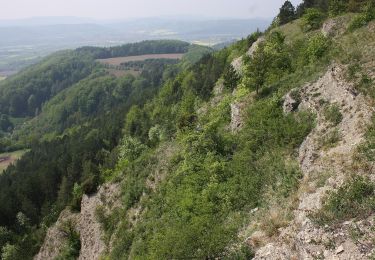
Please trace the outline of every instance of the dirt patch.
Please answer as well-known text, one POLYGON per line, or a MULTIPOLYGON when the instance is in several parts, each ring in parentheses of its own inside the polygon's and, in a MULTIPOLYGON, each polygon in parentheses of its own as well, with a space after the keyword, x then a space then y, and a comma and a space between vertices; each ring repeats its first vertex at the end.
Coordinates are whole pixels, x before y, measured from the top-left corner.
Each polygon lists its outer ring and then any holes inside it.
POLYGON ((21 158, 25 151, 22 150, 10 153, 8 153, 0 154, 0 174, 10 165, 14 163, 20 158, 21 158))
POLYGON ((110 69, 107 69, 107 70, 109 74, 114 76, 118 78, 121 77, 122 77, 126 75, 132 75, 136 77, 140 75, 141 73, 141 71, 129 70, 110 69))
POLYGON ((97 61, 103 64, 111 65, 115 66, 119 66, 123 63, 134 61, 143 61, 149 59, 176 59, 181 60, 184 55, 184 53, 177 53, 173 54, 152 54, 146 55, 132 56, 120 57, 104 59, 98 59, 97 61))

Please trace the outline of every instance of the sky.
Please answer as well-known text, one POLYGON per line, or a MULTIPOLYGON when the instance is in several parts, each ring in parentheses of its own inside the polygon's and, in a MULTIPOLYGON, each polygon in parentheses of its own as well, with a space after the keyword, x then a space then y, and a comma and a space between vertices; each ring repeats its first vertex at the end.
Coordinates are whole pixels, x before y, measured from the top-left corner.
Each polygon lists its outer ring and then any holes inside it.
MULTIPOLYGON (((119 19, 168 16, 193 16, 219 18, 245 18, 274 17, 285 0, 0 0, 0 20, 5 19, 18 19, 34 17, 55 16, 69 16, 91 18, 104 20, 113 19, 119 19)), ((301 0, 292 0, 293 4, 298 4, 301 0)))

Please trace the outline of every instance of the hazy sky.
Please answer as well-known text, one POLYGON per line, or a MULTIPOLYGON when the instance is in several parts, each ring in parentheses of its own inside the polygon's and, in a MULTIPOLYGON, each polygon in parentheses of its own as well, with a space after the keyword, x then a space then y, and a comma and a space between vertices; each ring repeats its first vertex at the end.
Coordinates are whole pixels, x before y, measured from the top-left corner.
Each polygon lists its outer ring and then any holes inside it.
MULTIPOLYGON (((189 15, 213 17, 232 17, 237 18, 264 17, 273 17, 284 0, 0 0, 0 19, 14 19, 41 16, 72 16, 103 19, 120 19, 138 17, 170 16, 189 15)), ((295 3, 299 3, 301 0, 291 0, 295 3)))

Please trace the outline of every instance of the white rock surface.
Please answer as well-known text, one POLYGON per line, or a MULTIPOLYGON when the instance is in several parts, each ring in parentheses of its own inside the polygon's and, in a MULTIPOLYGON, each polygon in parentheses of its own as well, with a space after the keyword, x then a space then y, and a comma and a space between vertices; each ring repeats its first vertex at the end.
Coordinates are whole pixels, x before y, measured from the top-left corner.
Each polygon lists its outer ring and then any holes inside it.
POLYGON ((104 184, 96 194, 90 196, 84 195, 81 202, 81 213, 73 213, 66 209, 61 213, 57 222, 53 226, 49 228, 44 242, 38 254, 33 258, 36 260, 51 260, 57 257, 65 245, 66 239, 66 234, 62 231, 61 227, 66 221, 70 221, 74 224, 76 231, 80 233, 81 247, 79 259, 82 260, 94 260, 99 259, 106 249, 106 245, 102 239, 103 233, 100 224, 97 220, 95 214, 97 207, 103 206, 107 212, 119 206, 120 184, 104 184))
POLYGON ((287 227, 283 228, 273 242, 265 245, 258 250, 254 259, 367 259, 368 255, 374 252, 374 245, 369 245, 375 238, 375 234, 372 230, 374 223, 374 215, 362 221, 352 222, 361 230, 363 241, 353 241, 350 234, 352 225, 347 223, 332 227, 323 227, 313 224, 308 215, 319 210, 322 204, 322 199, 328 190, 332 190, 343 184, 346 176, 351 170, 355 150, 363 140, 363 136, 371 119, 373 111, 364 96, 357 93, 352 85, 344 80, 344 68, 334 64, 323 77, 313 84, 308 84, 301 89, 301 103, 298 110, 309 110, 317 114, 316 126, 302 144, 299 150, 300 166, 304 175, 303 182, 308 185, 315 176, 329 173, 330 177, 323 186, 313 191, 300 191, 299 205, 293 214, 294 218, 287 227), (321 149, 319 142, 320 137, 333 127, 324 119, 323 112, 322 99, 325 103, 338 105, 343 115, 343 120, 337 127, 342 139, 336 146, 329 149, 321 149))

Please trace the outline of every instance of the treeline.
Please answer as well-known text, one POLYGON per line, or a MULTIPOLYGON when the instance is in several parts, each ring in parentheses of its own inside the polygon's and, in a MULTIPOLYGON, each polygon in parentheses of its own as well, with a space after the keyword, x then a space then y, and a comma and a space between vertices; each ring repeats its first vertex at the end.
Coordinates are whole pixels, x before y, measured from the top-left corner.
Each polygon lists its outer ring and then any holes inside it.
POLYGON ((153 41, 145 41, 137 43, 131 43, 120 46, 110 47, 106 48, 94 47, 84 47, 76 49, 80 53, 88 53, 94 56, 95 59, 101 59, 117 57, 129 56, 133 56, 147 54, 153 54, 176 53, 185 53, 188 51, 190 44, 186 42, 174 40, 155 40, 153 41))
POLYGON ((92 59, 88 56, 83 55, 79 55, 72 50, 67 52, 63 52, 50 56, 40 63, 22 71, 6 80, 0 82, 0 114, 4 114, 16 117, 32 117, 40 113, 42 105, 51 98, 66 88, 86 77, 92 72, 95 66, 92 59))
POLYGON ((109 75, 104 70, 99 70, 59 94, 50 100, 43 108, 42 112, 37 119, 27 122, 25 126, 14 133, 14 138, 18 138, 24 143, 28 143, 29 138, 43 137, 44 134, 48 134, 48 138, 54 135, 59 134, 72 127, 79 125, 104 113, 109 113, 117 107, 141 102, 145 98, 153 95, 164 81, 173 76, 177 73, 178 69, 168 63, 153 62, 144 67, 140 76, 127 75, 123 77, 119 78, 109 75))
POLYGON ((316 10, 314 13, 315 16, 324 15, 336 16, 344 13, 351 12, 361 12, 368 8, 375 8, 375 2, 372 0, 304 0, 301 4, 296 7, 289 1, 286 1, 280 9, 280 11, 275 22, 281 25, 285 24, 301 17, 308 12, 312 12, 311 8, 312 9, 316 10), (321 14, 317 13, 316 11, 321 12, 321 14))

